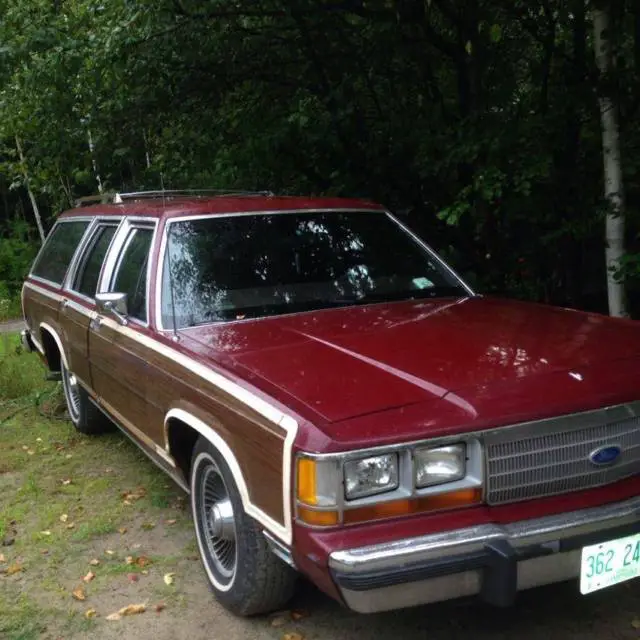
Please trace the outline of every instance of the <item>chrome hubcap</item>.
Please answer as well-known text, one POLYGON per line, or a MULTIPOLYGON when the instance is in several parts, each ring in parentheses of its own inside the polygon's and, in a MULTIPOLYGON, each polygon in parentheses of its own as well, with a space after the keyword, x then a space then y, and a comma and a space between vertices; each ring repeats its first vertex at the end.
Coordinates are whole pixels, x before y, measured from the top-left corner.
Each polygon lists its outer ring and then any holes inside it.
POLYGON ((229 581, 233 578, 236 568, 236 531, 233 507, 224 480, 217 467, 213 464, 208 464, 202 473, 201 486, 201 520, 205 543, 208 551, 211 568, 225 580, 229 581))
POLYGON ((67 407, 73 421, 78 420, 80 413, 80 397, 79 384, 76 376, 63 367, 63 384, 67 403, 67 407))

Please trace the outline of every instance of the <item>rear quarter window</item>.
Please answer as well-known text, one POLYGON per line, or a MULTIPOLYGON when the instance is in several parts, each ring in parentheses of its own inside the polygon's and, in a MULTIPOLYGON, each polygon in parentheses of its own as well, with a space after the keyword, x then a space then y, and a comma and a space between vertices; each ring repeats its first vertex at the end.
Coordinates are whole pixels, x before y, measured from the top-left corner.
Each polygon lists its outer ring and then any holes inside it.
POLYGON ((49 235, 35 263, 31 273, 33 275, 58 284, 62 283, 77 248, 89 224, 89 221, 70 221, 68 222, 58 222, 49 235))

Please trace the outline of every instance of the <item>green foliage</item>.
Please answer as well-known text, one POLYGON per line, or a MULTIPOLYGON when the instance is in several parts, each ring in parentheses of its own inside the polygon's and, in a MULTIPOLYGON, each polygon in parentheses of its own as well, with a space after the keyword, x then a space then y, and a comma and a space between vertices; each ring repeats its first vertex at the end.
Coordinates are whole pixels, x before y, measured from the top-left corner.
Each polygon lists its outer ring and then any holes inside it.
MULTIPOLYGON (((368 196, 409 214, 409 221, 439 249, 455 245, 465 272, 474 272, 483 290, 549 301, 602 308, 606 278, 603 255, 601 139, 589 17, 583 1, 504 2, 481 0, 461 4, 448 0, 419 1, 379 0, 340 3, 311 0, 211 1, 180 0, 49 3, 42 0, 0 0, 0 192, 5 193, 4 218, 12 218, 18 209, 30 223, 33 216, 24 194, 26 174, 48 221, 76 197, 98 191, 98 175, 105 189, 211 187, 267 188, 279 192, 368 196), (15 135, 22 141, 27 160, 20 164, 15 150, 15 135)), ((616 4, 616 51, 619 62, 614 80, 620 105, 629 208, 640 211, 640 184, 634 163, 640 147, 639 105, 640 41, 634 28, 637 11, 629 1, 616 4)), ((0 250, 0 280, 16 282, 18 273, 9 274, 0 250)), ((631 286, 640 279, 638 271, 627 268, 624 276, 631 286)), ((632 255, 638 224, 632 220, 630 235, 632 255)))

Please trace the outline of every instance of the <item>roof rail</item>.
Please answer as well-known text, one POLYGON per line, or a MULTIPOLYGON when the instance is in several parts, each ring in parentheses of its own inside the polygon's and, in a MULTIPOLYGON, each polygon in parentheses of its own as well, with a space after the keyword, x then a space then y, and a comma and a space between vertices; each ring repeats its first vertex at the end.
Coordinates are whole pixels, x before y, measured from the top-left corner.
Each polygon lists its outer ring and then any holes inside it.
POLYGON ((121 204, 126 200, 132 200, 150 198, 157 198, 187 196, 212 196, 216 195, 221 196, 272 196, 275 194, 270 191, 257 191, 226 189, 188 189, 184 190, 158 190, 122 193, 116 193, 113 202, 117 204, 121 204))
POLYGON ((78 207, 96 203, 107 204, 122 204, 127 200, 134 200, 158 198, 168 198, 184 196, 200 197, 213 196, 275 196, 273 192, 268 190, 262 191, 239 190, 229 189, 188 189, 186 190, 154 190, 122 193, 118 192, 111 192, 82 197, 75 200, 75 206, 78 207))

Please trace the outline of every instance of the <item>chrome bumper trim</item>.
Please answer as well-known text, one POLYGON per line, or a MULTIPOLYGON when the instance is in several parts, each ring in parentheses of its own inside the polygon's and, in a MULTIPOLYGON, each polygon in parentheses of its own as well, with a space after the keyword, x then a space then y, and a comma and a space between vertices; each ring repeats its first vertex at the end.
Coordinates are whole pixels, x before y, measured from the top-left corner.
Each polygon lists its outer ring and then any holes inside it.
POLYGON ((329 566, 347 604, 356 611, 371 612, 439 601, 462 596, 480 594, 487 602, 505 606, 511 604, 518 590, 574 578, 579 574, 581 548, 609 537, 619 537, 640 531, 640 496, 618 503, 504 525, 490 524, 335 552, 330 555, 329 566))

